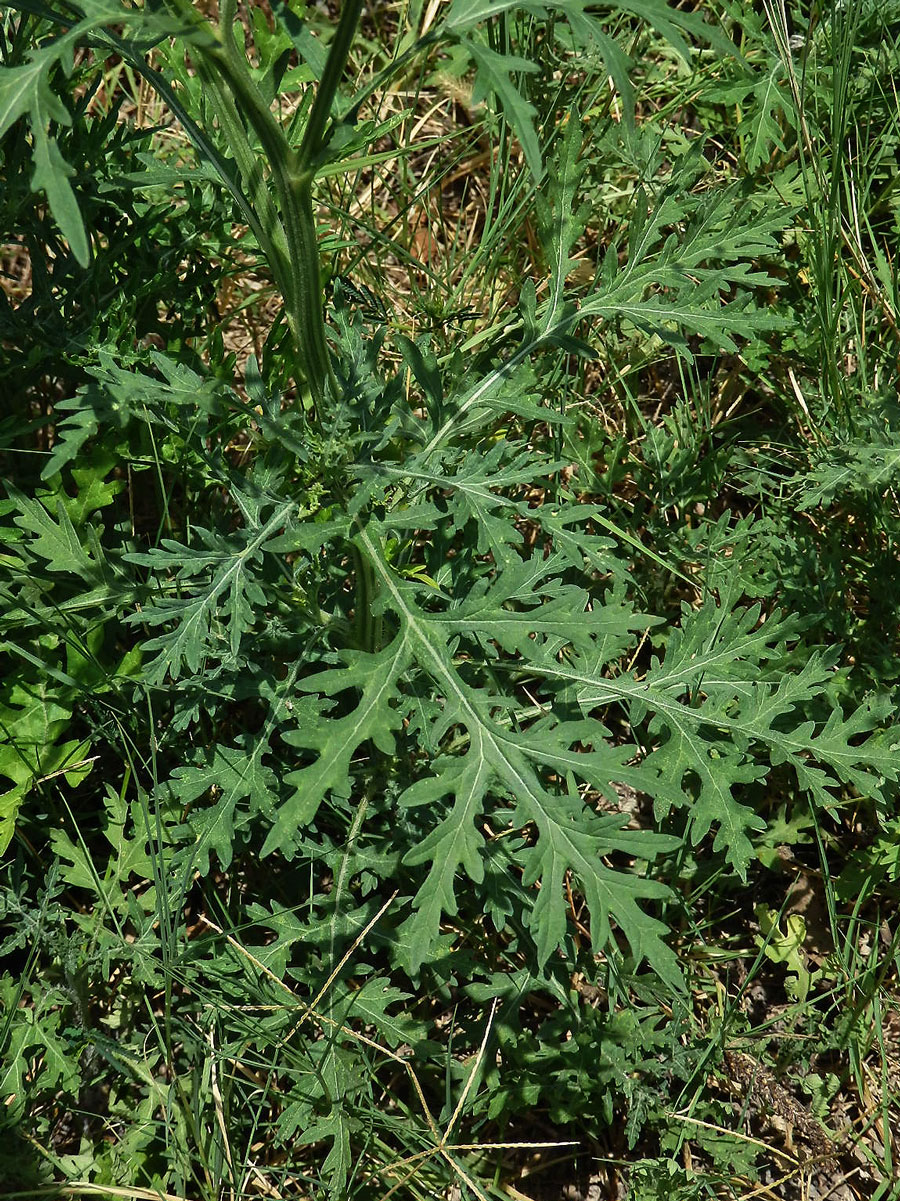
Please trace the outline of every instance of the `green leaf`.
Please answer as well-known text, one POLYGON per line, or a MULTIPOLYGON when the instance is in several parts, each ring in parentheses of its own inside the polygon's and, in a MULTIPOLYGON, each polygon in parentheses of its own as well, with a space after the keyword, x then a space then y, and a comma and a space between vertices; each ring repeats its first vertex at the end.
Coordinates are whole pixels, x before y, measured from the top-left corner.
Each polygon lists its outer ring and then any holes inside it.
POLYGON ((51 841, 55 854, 63 861, 62 876, 69 884, 88 890, 121 910, 128 908, 124 892, 133 877, 146 881, 154 878, 153 854, 148 846, 146 817, 140 801, 128 802, 125 796, 107 785, 103 802, 102 830, 109 848, 108 863, 102 866, 97 855, 92 853, 80 838, 74 841, 64 829, 51 831, 51 841))
POLYGON ((31 181, 33 190, 45 190, 51 211, 79 264, 84 268, 88 265, 90 254, 86 231, 69 179, 75 174, 74 169, 64 161, 55 138, 49 132, 51 120, 63 125, 71 125, 71 117, 66 107, 50 86, 50 72, 71 52, 68 38, 35 51, 29 63, 10 68, 0 68, 0 138, 20 117, 27 116, 34 143, 34 168, 31 181))
POLYGON ((312 763, 288 774, 284 779, 295 791, 282 803, 263 847, 263 856, 277 848, 289 855, 295 848, 300 831, 313 820, 322 801, 334 790, 346 791, 351 761, 362 745, 370 741, 383 755, 393 755, 395 732, 402 723, 404 710, 399 701, 399 684, 412 657, 406 633, 400 633, 386 649, 376 654, 348 651, 344 656, 347 666, 312 675, 297 686, 305 692, 324 692, 327 696, 336 697, 348 690, 358 693, 358 701, 345 717, 332 713, 333 705, 310 696, 304 697, 298 707, 299 727, 282 735, 287 743, 315 755, 312 763))
MULTIPOLYGON (((0 855, 5 854, 15 833, 17 819, 21 806, 27 795, 28 789, 22 785, 17 785, 0 794, 0 855)), ((17 756, 14 750, 5 746, 0 746, 0 774, 9 777, 17 770, 17 756)))
POLYGON ((47 122, 54 120, 63 125, 71 125, 71 117, 65 106, 49 85, 48 74, 61 54, 44 50, 37 53, 31 62, 20 66, 0 69, 0 138, 22 116, 32 113, 37 115, 41 127, 47 122))
MULTIPOLYGON (((22 670, 21 662, 42 668, 42 656, 52 659, 59 654, 59 642, 53 635, 44 635, 34 647, 34 654, 25 647, 17 647, 19 668, 10 678, 0 694, 0 776, 14 785, 0 793, 0 855, 7 849, 14 835, 18 816, 24 801, 41 781, 58 773, 73 787, 90 771, 90 763, 84 764, 90 753, 90 743, 83 739, 63 739, 70 726, 73 708, 67 699, 68 690, 62 689, 44 670, 36 679, 22 670)), ((0 651, 11 651, 8 645, 0 644, 0 651)))
POLYGON ((724 86, 713 87, 712 96, 722 104, 740 106, 741 117, 734 133, 742 139, 744 156, 749 170, 753 172, 769 163, 773 147, 783 152, 785 148, 783 122, 790 128, 796 128, 797 120, 793 97, 786 80, 784 63, 777 57, 772 56, 748 81, 746 77, 724 86))
POLYGON ((565 115, 562 133, 549 173, 549 185, 545 195, 538 193, 537 202, 543 237, 548 256, 551 276, 549 297, 542 313, 542 322, 547 330, 554 328, 563 307, 566 281, 577 262, 570 256, 574 246, 583 233, 590 213, 588 203, 579 204, 577 199, 582 173, 579 157, 582 145, 579 113, 573 108, 565 115))
MULTIPOLYGON (((537 19, 546 21, 559 14, 568 24, 568 48, 577 52, 596 48, 603 60, 607 73, 622 95, 626 125, 634 126, 634 91, 629 79, 627 55, 604 28, 604 20, 588 9, 593 7, 591 0, 453 0, 442 30, 463 44, 482 70, 474 39, 461 36, 480 24, 511 11, 528 13, 537 19)), ((724 55, 739 55, 737 49, 727 36, 695 13, 683 11, 663 0, 610 0, 610 7, 643 20, 669 42, 686 63, 691 63, 691 53, 682 33, 707 43, 724 55)), ((540 179, 540 171, 535 172, 534 150, 539 150, 535 137, 530 153, 525 140, 531 141, 533 130, 531 107, 511 83, 500 85, 501 81, 494 73, 505 74, 502 65, 489 62, 484 68, 486 82, 497 92, 509 120, 521 141, 535 179, 540 179)), ((562 40, 563 22, 553 21, 557 39, 562 40)))
MULTIPOLYGON (((429 470, 452 438, 473 433, 501 413, 513 412, 531 420, 564 424, 567 417, 543 404, 529 360, 550 343, 569 349, 572 338, 592 319, 602 323, 625 322, 662 339, 687 361, 693 360, 687 334, 699 334, 720 349, 736 351, 737 342, 783 326, 785 320, 772 310, 755 307, 753 295, 758 285, 777 286, 777 281, 762 272, 750 272, 751 257, 778 252, 777 233, 791 218, 789 210, 756 212, 735 188, 722 188, 686 215, 682 192, 701 168, 699 154, 693 150, 681 163, 675 180, 660 196, 653 209, 639 191, 631 219, 629 252, 624 266, 619 265, 616 247, 610 248, 588 294, 578 303, 558 303, 553 294, 534 314, 525 313, 517 326, 522 336, 518 347, 473 381, 467 379, 442 403, 446 416, 433 429, 424 449, 410 462, 415 470, 429 470)), ((504 350, 512 338, 509 329, 498 339, 504 350)), ((572 230, 565 224, 560 235, 567 239, 572 230)))
POLYGON ((520 6, 520 0, 453 0, 445 24, 449 31, 458 32, 474 27, 482 21, 490 19, 520 6))
MULTIPOLYGON (((457 667, 449 648, 458 630, 472 628, 466 612, 452 622, 424 612, 414 600, 414 586, 399 582, 385 562, 371 533, 362 532, 358 541, 383 587, 383 599, 402 626, 389 653, 400 659, 414 658, 443 702, 430 720, 429 742, 439 744, 446 733, 457 728, 465 732, 465 745, 458 755, 443 754, 431 760, 428 771, 403 795, 402 804, 439 812, 446 797, 452 800, 450 811, 405 861, 412 866, 431 860, 432 868, 417 893, 407 955, 414 969, 428 958, 435 939, 440 913, 456 911, 455 878, 460 868, 478 883, 483 872, 475 822, 485 816, 497 831, 534 824, 538 843, 523 861, 529 884, 541 883, 541 901, 528 918, 542 963, 563 940, 567 922, 563 875, 568 869, 576 874, 591 901, 599 948, 610 939, 610 917, 621 927, 637 959, 645 957, 659 974, 674 984, 679 975, 674 957, 662 941, 664 926, 641 910, 635 898, 659 898, 667 892, 659 884, 607 868, 600 857, 617 849, 650 860, 677 843, 648 831, 621 831, 622 819, 602 819, 585 806, 578 792, 557 795, 542 784, 543 773, 574 774, 603 793, 615 795, 613 780, 627 778, 629 748, 613 748, 604 741, 602 726, 551 719, 520 734, 508 722, 517 702, 505 694, 475 688, 457 667), (584 741, 596 744, 592 753, 580 753, 573 748, 584 741)), ((538 647, 558 646, 558 625, 541 628, 543 595, 532 587, 529 608, 533 609, 531 631, 538 647)), ((374 725, 391 751, 400 711, 374 725)), ((568 597, 571 617, 585 608, 586 595, 568 597)), ((631 617, 606 619, 607 626, 625 623, 626 633, 631 617)), ((372 708, 371 694, 367 694, 362 720, 372 708)), ((519 576, 512 581, 512 593, 522 593, 519 576)), ((379 686, 383 696, 392 682, 382 677, 379 686)), ((371 661, 367 675, 376 678, 376 663, 371 661)), ((504 615, 502 601, 497 601, 497 619, 504 615)), ((511 595, 501 582, 500 596, 511 595)))
POLYGON ((514 55, 499 53, 471 39, 464 39, 463 45, 476 64, 476 75, 472 98, 473 104, 477 104, 491 93, 495 94, 512 129, 520 141, 529 168, 535 180, 540 180, 543 174, 541 150, 534 126, 535 108, 524 97, 514 82, 514 75, 538 72, 537 64, 514 55))
POLYGON ((55 502, 52 512, 39 501, 27 497, 11 485, 6 486, 19 511, 13 520, 17 526, 31 536, 25 544, 29 551, 47 561, 47 568, 54 572, 74 575, 89 580, 96 577, 99 564, 84 547, 60 498, 48 498, 49 503, 55 502))
POLYGON ((879 428, 879 423, 869 419, 864 436, 849 438, 820 452, 811 470, 797 479, 793 486, 794 502, 799 509, 808 511, 822 505, 828 505, 846 497, 869 497, 890 488, 900 472, 900 433, 892 428, 879 428))
POLYGON ((34 191, 44 190, 52 213, 78 262, 83 267, 87 267, 90 260, 90 250, 87 235, 75 195, 69 181, 75 174, 75 169, 65 162, 54 137, 47 136, 36 139, 34 155, 35 166, 32 176, 32 187, 34 191))
POLYGON ((124 559, 150 568, 160 589, 179 593, 175 596, 161 596, 156 603, 129 617, 130 623, 173 627, 145 642, 143 650, 159 652, 145 667, 147 680, 158 683, 168 675, 175 680, 186 670, 196 674, 210 657, 237 663, 243 637, 257 624, 268 600, 257 578, 261 569, 264 545, 293 520, 299 508, 293 501, 280 501, 271 506, 266 520, 248 511, 248 527, 230 536, 197 526, 193 530, 201 546, 186 546, 168 538, 151 552, 131 552, 124 559))
POLYGON ((184 806, 191 807, 186 823, 194 835, 194 842, 175 855, 173 862, 177 865, 187 861, 191 872, 198 871, 205 877, 209 872, 209 852, 215 851, 221 870, 230 868, 234 852, 236 817, 239 801, 249 802, 237 818, 237 828, 247 824, 256 813, 270 814, 274 808, 276 780, 272 770, 261 762, 270 749, 265 738, 259 737, 244 747, 215 746, 208 752, 202 765, 176 767, 161 791, 176 798, 184 806), (210 803, 198 810, 194 803, 204 795, 210 795, 210 803))
POLYGON ((421 1026, 419 1022, 401 1012, 397 1014, 389 1012, 389 1008, 398 1008, 411 998, 411 994, 393 986, 387 977, 373 976, 364 981, 361 986, 340 991, 340 986, 336 986, 337 995, 329 994, 329 1015, 333 1021, 343 1024, 357 1024, 375 1029, 388 1046, 395 1048, 405 1043, 415 1043, 421 1036, 421 1026))
POLYGON ((761 818, 735 794, 765 777, 770 767, 790 762, 800 784, 820 806, 835 803, 831 789, 848 782, 865 794, 878 798, 883 780, 897 780, 898 766, 892 755, 893 741, 878 726, 887 713, 885 698, 862 704, 848 719, 835 709, 821 728, 794 713, 822 690, 833 669, 824 655, 812 655, 799 673, 774 671, 792 627, 776 617, 757 628, 759 609, 740 610, 708 601, 701 609, 684 615, 681 635, 673 640, 664 658, 655 659, 643 680, 602 677, 584 655, 573 652, 566 662, 532 664, 535 675, 572 683, 585 714, 616 704, 627 703, 635 725, 650 715, 648 733, 657 744, 631 778, 633 786, 653 796, 658 817, 664 817, 673 807, 688 809, 691 840, 696 844, 717 824, 714 845, 742 876, 755 855, 751 835, 765 827, 761 818))

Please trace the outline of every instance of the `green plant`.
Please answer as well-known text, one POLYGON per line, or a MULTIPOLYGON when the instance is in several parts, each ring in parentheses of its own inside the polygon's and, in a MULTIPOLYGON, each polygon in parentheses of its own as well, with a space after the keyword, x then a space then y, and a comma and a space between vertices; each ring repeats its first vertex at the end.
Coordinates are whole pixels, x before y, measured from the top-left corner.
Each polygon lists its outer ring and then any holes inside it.
MULTIPOLYGON (((245 28, 229 0, 214 23, 185 0, 129 8, 109 0, 80 0, 58 11, 13 4, 5 15, 0 130, 6 165, 33 161, 32 197, 20 186, 7 203, 30 222, 23 244, 81 326, 59 350, 36 338, 30 378, 9 424, 11 483, 1 509, 4 685, 0 691, 0 838, 24 883, 52 860, 59 873, 42 894, 9 881, 7 922, 37 931, 21 982, 6 979, 9 1120, 27 1124, 29 1097, 41 1099, 40 1137, 68 1148, 51 1166, 59 1178, 212 1197, 248 1189, 257 1143, 276 1187, 357 1195, 461 1187, 485 1196, 518 1145, 538 1142, 524 1116, 536 1108, 563 1131, 591 1098, 581 1135, 598 1142, 624 1107, 630 1149, 652 1119, 675 1145, 659 1096, 702 1075, 708 1054, 677 1041, 691 1027, 679 933, 703 856, 735 885, 771 862, 766 816, 775 787, 821 824, 848 798, 885 812, 892 803, 897 745, 887 693, 846 685, 839 650, 797 606, 779 611, 770 563, 786 526, 724 507, 688 529, 681 519, 733 478, 741 440, 718 421, 703 363, 733 360, 734 372, 778 369, 771 335, 789 322, 770 302, 791 209, 777 212, 742 180, 717 181, 708 140, 667 138, 639 123, 626 51, 587 4, 456 0, 426 29, 421 4, 395 19, 396 47, 354 93, 341 92, 364 4, 350 0, 332 28, 278 4, 270 26, 255 9, 245 28), (535 231, 532 278, 520 278, 517 304, 452 333, 446 316, 466 294, 465 273, 440 284, 433 332, 394 329, 341 267, 347 232, 323 243, 317 227, 328 183, 369 169, 401 122, 376 109, 381 93, 421 71, 471 79, 470 104, 514 179, 493 182, 482 270, 526 224, 535 231), (222 279, 250 255, 280 302, 261 354, 238 367, 206 320, 222 279), (165 102, 188 141, 164 144, 87 103, 121 63, 165 102), (623 120, 592 135, 581 119, 600 89, 541 90, 536 48, 548 42, 564 63, 583 52, 620 93, 623 120), (187 230, 196 274, 178 256, 147 279, 141 306, 80 298, 134 244, 147 262, 187 230), (624 414, 643 429, 639 455, 601 434, 572 383, 603 367, 617 380, 624 414), (659 421, 647 418, 627 382, 663 363, 684 386, 685 398, 659 421), (625 205, 594 203, 611 161, 629 181, 625 205), (616 490, 626 472, 648 499, 628 508, 616 490), (295 1142, 313 1149, 294 1171, 279 1150, 295 1142), (574 984, 585 979, 604 996, 596 1010, 574 984), (82 1121, 81 1140, 60 1133, 70 1112, 82 1121), (309 86, 284 119, 279 112, 301 82, 309 86), (58 385, 40 404, 46 364, 58 385)), ((635 15, 690 64, 687 37, 707 43, 743 76, 711 90, 708 104, 751 98, 763 108, 745 159, 751 172, 784 147, 774 113, 798 122, 796 97, 779 73, 777 105, 726 36, 694 15, 660 4, 617 7, 621 38, 642 36, 635 15)), ((838 477, 829 461, 793 481, 817 505, 838 477)), ((800 963, 762 904, 764 957, 800 963)), ((743 1171, 746 1149, 709 1139, 711 1162, 743 1171)), ((673 1164, 663 1157, 638 1174, 649 1197, 673 1164)))

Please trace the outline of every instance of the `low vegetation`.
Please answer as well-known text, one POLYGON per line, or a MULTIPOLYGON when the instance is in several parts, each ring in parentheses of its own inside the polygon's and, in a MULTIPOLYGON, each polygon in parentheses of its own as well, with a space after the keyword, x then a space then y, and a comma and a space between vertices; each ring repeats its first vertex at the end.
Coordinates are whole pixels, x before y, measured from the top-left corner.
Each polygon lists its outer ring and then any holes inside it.
POLYGON ((866 1198, 898 1197, 900 732, 892 699, 900 676, 898 316, 900 8, 895 0, 828 0, 824 5, 506 0, 213 4, 175 0, 12 0, 0 13, 0 376, 3 392, 0 516, 0 1019, 1 1195, 227 1201, 255 1198, 866 1198))

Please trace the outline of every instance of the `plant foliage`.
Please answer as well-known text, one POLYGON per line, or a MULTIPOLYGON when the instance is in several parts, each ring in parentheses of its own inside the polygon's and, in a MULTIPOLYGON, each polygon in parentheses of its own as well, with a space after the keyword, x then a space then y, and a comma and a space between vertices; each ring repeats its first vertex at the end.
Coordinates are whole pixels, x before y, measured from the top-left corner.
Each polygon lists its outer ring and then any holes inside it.
MULTIPOLYGON (((845 804, 889 816, 899 780, 890 648, 857 666, 841 642, 861 629, 818 578, 820 605, 802 600, 827 556, 803 520, 827 510, 874 549, 896 465, 895 410, 867 389, 853 421, 823 392, 812 451, 780 409, 777 435, 758 430, 773 395, 804 395, 784 348, 809 356, 809 306, 789 264, 827 180, 802 174, 821 126, 802 117, 793 64, 754 14, 703 17, 660 1, 611 3, 457 0, 388 17, 348 0, 333 22, 307 5, 221 6, 216 22, 187 0, 75 0, 59 9, 11 3, 1 19, 0 138, 7 245, 28 264, 30 295, 0 307, 0 341, 24 379, 4 426, 5 495, 0 504, 0 850, 4 851, 3 946, 20 968, 1 977, 4 1098, 11 1126, 58 1149, 16 1179, 222 1197, 258 1187, 338 1197, 464 1189, 483 1198, 502 1171, 478 1149, 535 1144, 529 1114, 592 1145, 618 1125, 632 1149, 652 1126, 667 1159, 646 1158, 633 1195, 651 1197, 684 1161, 672 1099, 677 1091, 706 1131, 722 1130, 728 1106, 701 1095, 717 1045, 694 1037, 696 966, 684 941, 712 884, 740 893, 814 826, 822 849, 845 804), (388 245, 395 265, 427 269, 447 313, 460 297, 392 234, 426 187, 372 239, 369 283, 354 231, 321 230, 413 116, 422 79, 462 81, 489 167, 483 262, 517 261, 516 285, 498 318, 469 307, 431 326, 397 317, 373 247, 388 245), (731 130, 741 173, 723 168, 716 138, 653 126, 637 102, 657 85, 635 50, 646 41, 678 79, 697 68, 696 112, 741 109, 731 130), (226 349, 219 304, 251 272, 270 307, 254 354, 226 349), (122 296, 129 255, 142 271, 133 297, 122 296), (374 56, 355 92, 348 64, 374 56), (252 1163, 261 1146, 273 1186, 252 1163), (284 1148, 303 1166, 288 1180, 284 1148)), ((795 998, 830 978, 807 970, 799 943, 811 927, 764 902, 755 964, 790 965, 795 998)), ((754 1173, 744 1142, 708 1139, 709 1172, 754 1173)), ((859 246, 852 271, 862 279, 870 247, 859 246)))

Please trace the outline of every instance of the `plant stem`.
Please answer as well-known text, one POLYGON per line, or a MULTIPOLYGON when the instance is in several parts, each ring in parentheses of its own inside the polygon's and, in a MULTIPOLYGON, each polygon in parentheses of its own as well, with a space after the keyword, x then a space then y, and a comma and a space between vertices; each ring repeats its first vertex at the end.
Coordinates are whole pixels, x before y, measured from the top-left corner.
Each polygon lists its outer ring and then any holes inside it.
POLYGON ((238 0, 223 0, 217 30, 197 14, 188 0, 169 0, 173 8, 200 36, 192 38, 192 47, 203 66, 200 73, 209 87, 216 115, 258 213, 265 236, 261 246, 284 298, 286 318, 311 395, 316 415, 320 415, 326 391, 338 389, 327 348, 318 243, 312 197, 315 161, 328 142, 326 126, 362 10, 363 0, 352 0, 344 5, 299 151, 295 151, 252 79, 247 62, 234 37, 238 0), (259 139, 278 202, 273 206, 262 180, 262 165, 253 153, 243 129, 241 118, 247 120, 259 139))
POLYGON ((342 7, 337 30, 329 48, 329 53, 300 147, 298 167, 302 176, 308 175, 311 183, 316 158, 327 144, 325 129, 352 44, 363 7, 363 0, 346 0, 342 7))
POLYGON ((361 650, 371 653, 380 649, 382 634, 382 619, 375 617, 372 610, 377 594, 377 586, 371 562, 354 540, 350 545, 355 573, 355 628, 357 644, 361 650))

